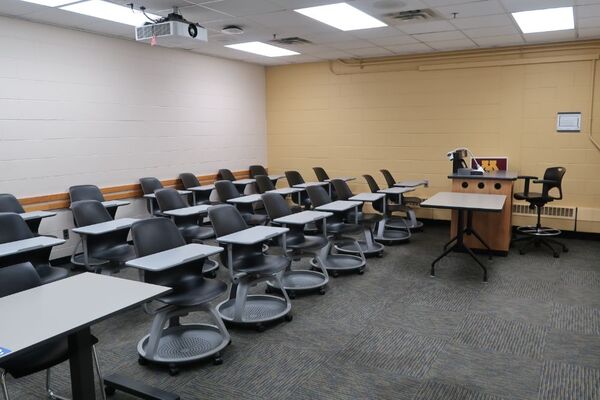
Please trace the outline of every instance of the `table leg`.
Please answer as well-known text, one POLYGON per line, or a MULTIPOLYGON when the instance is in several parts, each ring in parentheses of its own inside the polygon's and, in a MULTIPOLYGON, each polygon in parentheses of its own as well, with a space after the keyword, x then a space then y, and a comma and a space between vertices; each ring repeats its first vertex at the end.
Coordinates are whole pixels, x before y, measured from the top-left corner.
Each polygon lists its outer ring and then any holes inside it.
POLYGON ((95 400, 96 398, 94 383, 94 376, 92 350, 92 338, 89 326, 82 329, 69 335, 68 340, 70 369, 73 400, 95 400))
POLYGON ((88 248, 87 241, 87 235, 83 235, 82 238, 82 246, 84 259, 84 263, 86 270, 90 271, 89 258, 88 248))

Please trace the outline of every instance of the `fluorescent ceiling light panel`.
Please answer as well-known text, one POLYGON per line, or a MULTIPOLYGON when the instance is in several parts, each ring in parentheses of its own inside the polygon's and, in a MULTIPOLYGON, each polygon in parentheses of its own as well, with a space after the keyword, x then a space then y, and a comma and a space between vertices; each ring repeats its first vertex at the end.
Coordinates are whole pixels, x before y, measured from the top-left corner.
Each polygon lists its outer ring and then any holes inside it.
POLYGON ((77 0, 20 0, 30 3, 32 3, 46 6, 53 7, 61 6, 67 4, 72 3, 77 0))
MULTIPOLYGON (((79 3, 72 4, 67 6, 61 7, 61 9, 102 19, 120 23, 133 26, 141 26, 147 22, 151 22, 141 11, 100 0, 90 0, 79 3)), ((153 19, 158 19, 162 17, 147 13, 148 16, 153 19)))
POLYGON ((257 41, 253 42, 249 42, 229 45, 224 46, 226 47, 247 52, 269 57, 277 57, 295 55, 301 54, 300 53, 257 41))
POLYGON ((537 10, 525 11, 512 13, 513 17, 524 34, 574 29, 574 22, 573 7, 562 7, 560 8, 556 8, 537 10))
POLYGON ((344 2, 332 4, 299 9, 293 10, 299 13, 344 31, 356 30, 374 28, 388 26, 385 23, 344 2))

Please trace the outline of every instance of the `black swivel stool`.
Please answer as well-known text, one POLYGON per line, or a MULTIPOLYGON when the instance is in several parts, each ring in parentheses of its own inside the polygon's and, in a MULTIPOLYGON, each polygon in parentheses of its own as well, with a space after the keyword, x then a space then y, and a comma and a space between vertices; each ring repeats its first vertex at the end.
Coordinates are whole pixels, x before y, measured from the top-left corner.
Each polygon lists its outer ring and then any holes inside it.
MULTIPOLYGON (((217 235, 217 240, 222 246, 227 248, 227 253, 221 253, 221 261, 228 268, 231 284, 229 299, 220 304, 217 308, 224 321, 238 325, 255 327, 259 331, 264 331, 266 323, 276 321, 284 318, 289 321, 292 319, 291 310, 291 303, 286 292, 282 292, 284 298, 270 295, 248 295, 248 291, 251 287, 263 282, 275 280, 278 287, 283 287, 280 276, 286 269, 290 261, 287 256, 273 255, 266 255, 263 251, 263 244, 275 237, 285 234, 289 229, 266 226, 256 226, 249 228, 239 211, 231 205, 220 205, 209 208, 209 217, 217 235)), ((285 246, 286 240, 281 244, 285 246)))
MULTIPOLYGON (((207 210, 201 213, 194 213, 187 215, 175 216, 171 216, 173 221, 176 225, 187 243, 204 243, 204 241, 216 237, 212 227, 202 225, 204 216, 207 214, 207 210)), ((160 189, 155 192, 157 202, 160 208, 161 213, 168 215, 166 212, 185 208, 189 208, 187 203, 175 189, 165 188, 167 189, 160 189)), ((216 277, 216 272, 219 267, 219 262, 210 259, 205 262, 203 272, 212 278, 216 277)))
POLYGON ((524 192, 514 194, 514 199, 527 201, 531 208, 537 209, 537 220, 536 225, 530 226, 523 226, 517 227, 517 232, 525 236, 515 238, 512 242, 524 242, 519 250, 520 254, 525 254, 527 248, 532 245, 539 247, 542 245, 552 251, 554 257, 558 258, 560 255, 559 251, 568 252, 568 248, 562 243, 552 238, 562 233, 559 229, 541 226, 541 217, 542 209, 547 203, 563 199, 562 188, 562 181, 567 169, 563 167, 552 167, 545 170, 544 176, 541 180, 534 176, 519 176, 518 179, 524 179, 524 192), (530 183, 541 184, 541 192, 530 192, 530 183), (558 196, 551 194, 554 189, 558 192, 558 196))
MULTIPOLYGON (((317 259, 320 271, 302 270, 292 270, 291 262, 280 278, 285 290, 290 298, 295 298, 295 293, 319 290, 319 294, 324 294, 326 286, 329 280, 328 274, 324 264, 321 250, 328 246, 328 240, 322 236, 309 236, 304 234, 304 226, 309 222, 320 219, 329 214, 315 211, 308 211, 304 212, 307 218, 302 220, 303 215, 299 213, 293 214, 285 199, 281 195, 274 193, 266 193, 261 196, 269 217, 273 226, 289 226, 290 230, 286 235, 286 248, 290 250, 291 260, 300 260, 303 256, 317 259), (301 220, 303 222, 295 222, 301 220)), ((268 281, 269 288, 282 289, 274 282, 268 281)))
MULTIPOLYGON (((161 182, 157 178, 153 177, 145 177, 139 179, 143 194, 146 195, 154 194, 156 190, 164 188, 161 182)), ((154 216, 161 217, 165 217, 160 211, 155 197, 151 199, 147 199, 147 209, 150 214, 154 216)))
MULTIPOLYGON (((358 215, 353 212, 348 213, 347 217, 347 221, 351 223, 357 220, 362 225, 365 238, 365 241, 356 241, 360 247, 360 253, 355 247, 354 242, 345 244, 341 243, 336 245, 337 250, 341 252, 358 255, 362 252, 366 256, 374 256, 383 257, 384 245, 375 241, 373 230, 378 223, 383 220, 382 216, 378 214, 362 212, 362 207, 360 205, 358 215)), ((340 179, 332 179, 331 183, 335 189, 339 200, 350 200, 354 195, 346 182, 340 179)), ((385 195, 382 200, 385 201, 385 195)))
MULTIPOLYGON (((364 273, 366 265, 366 259, 356 239, 345 235, 359 234, 363 230, 361 225, 346 223, 348 211, 334 212, 332 217, 328 218, 325 223, 318 221, 317 225, 331 243, 327 255, 323 261, 328 271, 333 277, 337 277, 340 272, 355 271, 360 274, 364 273), (355 247, 359 253, 359 256, 347 254, 333 253, 336 244, 353 242, 355 247)), ((320 186, 310 186, 306 188, 311 202, 317 211, 319 207, 332 203, 331 199, 324 188, 320 186)), ((317 259, 310 262, 314 267, 317 267, 317 259)))
MULTIPOLYGON (((0 212, 6 212, 11 213, 22 214, 26 212, 16 197, 11 194, 5 193, 0 195, 0 212)), ((43 218, 31 218, 26 221, 27 224, 32 233, 37 236, 42 219, 43 218)))
MULTIPOLYGON (((217 175, 217 180, 220 181, 220 180, 233 182, 237 180, 237 179, 234 175, 231 170, 227 169, 219 169, 217 175)), ((248 184, 245 183, 241 184, 234 184, 235 187, 240 195, 243 195, 245 191, 247 185, 248 184)), ((221 201, 225 201, 222 198, 221 201)))
MULTIPOLYGON (((399 221, 396 219, 390 219, 388 222, 388 227, 395 229, 405 229, 405 226, 412 230, 419 230, 423 228, 423 223, 417 220, 415 212, 407 203, 421 204, 421 199, 417 197, 406 197, 402 194, 395 196, 390 196, 390 201, 399 207, 396 211, 403 211, 407 216, 403 221, 399 221)), ((393 177, 389 170, 385 169, 381 169, 380 171, 384 177, 389 189, 398 186, 398 182, 393 177)))
MULTIPOLYGON (((69 356, 69 349, 67 337, 58 339, 52 339, 5 362, 0 357, 0 384, 5 400, 10 400, 8 389, 6 383, 6 375, 9 374, 16 379, 28 376, 46 370, 46 398, 55 399, 64 399, 53 392, 51 388, 51 368, 68 360, 69 356)), ((29 263, 24 263, 11 266, 0 268, 0 298, 40 286, 42 282, 35 268, 29 263)), ((102 374, 99 365, 95 345, 99 341, 92 335, 92 357, 96 370, 103 400, 107 400, 104 391, 102 374)), ((73 299, 78 302, 83 299, 73 299)), ((2 323, 10 323, 9 320, 2 323)))
MULTIPOLYGON (((411 232, 409 228, 406 224, 406 219, 400 219, 400 224, 405 228, 403 229, 394 229, 389 227, 389 222, 392 218, 392 213, 396 211, 404 212, 404 207, 396 203, 390 203, 389 200, 391 196, 397 199, 397 196, 392 194, 386 194, 385 202, 377 202, 373 203, 373 208, 377 211, 382 214, 384 219, 378 225, 375 234, 375 240, 386 245, 394 245, 406 242, 411 238, 411 232)), ((375 180, 371 175, 363 175, 372 193, 382 193, 381 189, 375 180)))
MULTIPOLYGON (((95 235, 89 235, 86 239, 86 243, 88 255, 95 259, 108 261, 108 264, 92 265, 90 270, 98 273, 111 274, 119 271, 125 262, 134 258, 135 254, 132 246, 127 243, 128 235, 130 230, 130 226, 126 226, 106 233, 95 235)), ((94 200, 85 200, 72 203, 71 208, 75 222, 75 226, 79 228, 111 221, 113 220, 108 212, 101 202, 94 200)))
MULTIPOLYGON (((52 247, 34 248, 5 257, 0 258, 0 270, 4 266, 26 262, 30 262, 35 268, 43 284, 52 282, 68 277, 68 271, 63 268, 51 266, 49 261, 52 247)), ((31 231, 25 221, 17 213, 0 213, 0 244, 35 238, 37 237, 31 231)))
POLYGON ((211 302, 227 292, 227 284, 218 280, 208 280, 203 277, 203 265, 207 255, 222 252, 221 248, 196 244, 187 244, 177 227, 171 220, 163 218, 154 218, 136 222, 131 229, 136 254, 139 258, 130 261, 128 265, 143 271, 143 282, 170 287, 174 291, 155 299, 164 305, 154 311, 147 311, 155 315, 149 334, 140 340, 138 344, 139 360, 141 364, 149 362, 168 366, 171 375, 176 375, 179 371, 178 366, 209 358, 216 364, 222 364, 221 352, 230 342, 230 336, 219 315, 211 302), (195 311, 204 311, 210 314, 216 324, 181 324, 179 318, 195 311))
MULTIPOLYGON (((235 204, 247 224, 252 226, 259 225, 265 225, 268 219, 266 215, 255 214, 252 204, 235 204)), ((220 200, 224 203, 231 199, 237 198, 242 196, 231 181, 226 180, 223 180, 215 182, 215 187, 218 193, 220 200)))
POLYGON ((259 194, 263 194, 271 190, 276 190, 276 188, 271 179, 266 175, 257 175, 253 177, 256 179, 257 190, 259 194))
POLYGON ((184 189, 188 190, 192 190, 195 205, 202 204, 210 204, 210 199, 211 189, 205 190, 198 190, 203 187, 197 177, 192 173, 182 173, 178 176, 182 182, 184 189))
MULTIPOLYGON (((301 174, 297 171, 285 171, 286 180, 287 180, 290 187, 294 187, 294 186, 306 183, 301 174)), ((307 210, 311 208, 311 202, 309 197, 307 193, 301 193, 298 200, 297 196, 292 196, 292 201, 297 205, 307 210)))

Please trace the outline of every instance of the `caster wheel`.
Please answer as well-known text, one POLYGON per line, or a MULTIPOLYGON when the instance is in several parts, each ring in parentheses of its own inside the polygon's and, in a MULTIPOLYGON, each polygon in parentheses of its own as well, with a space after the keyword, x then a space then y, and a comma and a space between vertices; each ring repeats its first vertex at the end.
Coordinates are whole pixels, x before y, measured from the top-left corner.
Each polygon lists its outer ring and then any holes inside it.
POLYGON ((383 253, 378 253, 377 256, 379 258, 383 258, 383 253))
POLYGON ((339 275, 340 274, 336 271, 333 271, 331 274, 332 277, 337 278, 339 275))
POLYGON ((142 357, 139 357, 138 359, 138 363, 139 365, 144 366, 148 364, 148 361, 142 357))
POLYGON ((216 355, 213 360, 213 365, 219 365, 223 364, 223 360, 220 355, 216 355))
POLYGON ((265 326, 262 324, 257 324, 256 327, 255 327, 258 332, 264 332, 265 330, 265 326))
POLYGON ((104 391, 107 396, 111 396, 115 394, 116 390, 114 387, 110 386, 105 386, 104 391))
POLYGON ((323 287, 319 289, 319 293, 320 295, 324 295, 326 292, 326 291, 323 287))
POLYGON ((284 318, 285 320, 285 321, 289 322, 293 320, 293 315, 291 314, 286 314, 284 318))
POLYGON ((564 246, 563 251, 564 253, 568 253, 569 251, 569 249, 565 247, 564 246))
POLYGON ((553 254, 554 258, 558 258, 561 256, 557 253, 555 253, 553 254))
POLYGON ((360 271, 359 269, 357 273, 360 275, 363 275, 364 273, 364 269, 360 269, 360 271))
POLYGON ((293 291, 286 291, 287 294, 290 299, 295 299, 296 297, 296 293, 293 291))
POLYGON ((273 289, 269 286, 267 286, 266 290, 265 288, 265 293, 268 294, 269 294, 273 293, 273 289))
POLYGON ((176 376, 178 375, 180 371, 179 368, 173 365, 170 365, 169 368, 169 375, 172 376, 176 376))
POLYGON ((519 250, 519 254, 522 255, 526 254, 525 253, 523 250, 519 250))
POLYGON ((212 271, 203 275, 205 276, 205 277, 209 279, 214 279, 218 276, 217 275, 216 271, 212 271))
POLYGON ((230 339, 227 345, 228 346, 232 344, 232 340, 230 339))

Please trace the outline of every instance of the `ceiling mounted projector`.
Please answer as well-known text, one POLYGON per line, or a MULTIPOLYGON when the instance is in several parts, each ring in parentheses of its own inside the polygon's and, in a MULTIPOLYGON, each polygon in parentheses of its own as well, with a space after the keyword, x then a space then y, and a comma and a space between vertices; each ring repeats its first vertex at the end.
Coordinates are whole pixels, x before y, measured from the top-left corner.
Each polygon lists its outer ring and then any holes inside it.
POLYGON ((189 49, 197 48, 208 40, 207 34, 207 30, 203 27, 196 23, 192 23, 186 20, 179 14, 172 13, 166 17, 153 23, 148 23, 143 26, 135 28, 136 41, 146 42, 166 47, 189 49))

